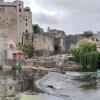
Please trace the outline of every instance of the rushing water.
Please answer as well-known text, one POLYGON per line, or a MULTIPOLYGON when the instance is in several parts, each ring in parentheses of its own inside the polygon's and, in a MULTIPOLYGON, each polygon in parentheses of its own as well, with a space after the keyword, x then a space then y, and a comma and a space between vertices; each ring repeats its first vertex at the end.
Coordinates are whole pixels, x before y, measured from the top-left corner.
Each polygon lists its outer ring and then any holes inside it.
MULTIPOLYGON (((37 81, 36 82, 36 86, 42 91, 44 92, 40 93, 42 92, 38 93, 34 93, 36 94, 29 92, 27 92, 19 94, 18 96, 20 99, 18 100, 100 100, 100 80, 98 77, 97 79, 97 74, 95 73, 87 73, 71 72, 66 72, 66 74, 57 73, 53 72, 50 73, 41 79, 37 81)), ((10 98, 9 100, 11 100, 10 98)), ((13 98, 12 100, 14 100, 13 98)))
MULTIPOLYGON (((100 82, 99 77, 98 79, 96 73, 86 73, 70 72, 65 73, 67 74, 53 73, 49 73, 48 75, 41 79, 36 82, 36 83, 38 87, 39 88, 46 93, 50 94, 51 95, 55 96, 59 98, 58 100, 63 100, 61 99, 66 100, 100 100, 100 82)), ((50 100, 48 99, 43 99, 46 100, 50 100)), ((40 100, 42 100, 41 98, 40 100)))

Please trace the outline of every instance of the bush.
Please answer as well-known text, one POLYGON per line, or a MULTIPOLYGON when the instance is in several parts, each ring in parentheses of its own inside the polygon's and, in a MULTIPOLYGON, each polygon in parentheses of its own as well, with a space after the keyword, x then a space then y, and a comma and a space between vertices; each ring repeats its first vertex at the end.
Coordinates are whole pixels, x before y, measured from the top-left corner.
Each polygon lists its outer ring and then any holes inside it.
POLYGON ((96 66, 98 62, 98 60, 100 56, 99 57, 100 53, 99 53, 96 48, 96 44, 93 42, 87 39, 84 39, 80 41, 79 42, 76 46, 75 48, 75 46, 70 48, 70 52, 74 55, 78 62, 79 60, 80 64, 84 67, 84 69, 89 71, 89 70, 93 71, 94 70, 95 71, 96 70, 96 66))
POLYGON ((22 48, 22 51, 27 55, 28 55, 29 58, 33 57, 34 53, 34 49, 32 44, 24 44, 22 48))

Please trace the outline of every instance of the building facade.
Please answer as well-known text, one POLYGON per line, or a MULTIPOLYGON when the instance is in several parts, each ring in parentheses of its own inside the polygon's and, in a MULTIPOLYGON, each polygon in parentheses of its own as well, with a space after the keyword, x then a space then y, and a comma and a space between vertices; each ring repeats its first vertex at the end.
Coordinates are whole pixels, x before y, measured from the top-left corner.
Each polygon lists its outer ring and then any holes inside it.
POLYGON ((13 2, 4 2, 4 0, 0 0, 0 32, 6 33, 6 37, 10 39, 12 39, 17 43, 21 42, 22 38, 22 36, 23 32, 27 32, 32 33, 32 13, 29 7, 24 8, 24 3, 21 1, 17 0, 13 2))
POLYGON ((64 31, 55 29, 52 29, 48 28, 48 31, 47 31, 49 35, 53 37, 54 39, 54 45, 58 45, 59 47, 59 51, 61 52, 65 52, 66 51, 65 48, 65 44, 66 46, 65 41, 66 35, 64 31))
POLYGON ((24 60, 28 58, 25 54, 24 52, 20 51, 13 40, 8 40, 7 43, 7 53, 6 57, 7 55, 6 59, 17 60, 24 60))
POLYGON ((48 28, 47 32, 53 37, 56 38, 61 38, 66 37, 66 36, 65 32, 61 30, 53 29, 48 28))
POLYGON ((24 33, 22 36, 22 44, 24 44, 31 43, 33 46, 34 50, 36 54, 39 54, 39 56, 43 56, 44 53, 44 55, 47 54, 54 52, 54 38, 52 38, 49 34, 45 33, 35 33, 37 34, 33 33, 33 34, 28 33, 24 33))
POLYGON ((36 51, 43 50, 52 51, 50 52, 54 51, 53 40, 54 39, 47 34, 45 33, 37 33, 39 34, 35 34, 33 37, 33 45, 36 51))
POLYGON ((7 39, 4 37, 6 36, 2 33, 0 33, 0 66, 2 66, 5 62, 5 61, 6 56, 5 56, 7 45, 7 41, 6 43, 7 39))

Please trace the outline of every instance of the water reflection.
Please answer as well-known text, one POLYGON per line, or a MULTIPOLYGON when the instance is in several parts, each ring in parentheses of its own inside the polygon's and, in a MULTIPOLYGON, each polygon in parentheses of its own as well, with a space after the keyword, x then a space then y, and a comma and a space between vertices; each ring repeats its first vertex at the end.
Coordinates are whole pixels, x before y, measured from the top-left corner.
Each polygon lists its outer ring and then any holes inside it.
MULTIPOLYGON (((26 100, 31 100, 35 99, 33 100, 100 100, 99 97, 100 99, 100 79, 98 78, 97 77, 96 73, 84 73, 72 72, 68 72, 65 74, 56 73, 54 72, 55 73, 50 73, 41 79, 36 82, 37 83, 35 87, 34 85, 34 91, 29 91, 25 92, 25 93, 24 97, 23 94, 23 92, 19 93, 21 94, 19 97, 21 100, 23 100, 20 96, 23 96, 23 97, 22 98, 26 98, 26 95, 28 99, 26 100), (39 89, 38 93, 37 91, 37 86, 39 89), (31 95, 32 98, 33 99, 31 99, 29 99, 31 95), (44 93, 40 92, 43 91, 44 93)), ((30 85, 29 88, 30 90, 30 85)), ((9 100, 11 100, 10 98, 9 100)))
POLYGON ((76 76, 73 80, 77 81, 78 83, 79 81, 79 88, 83 90, 89 91, 90 90, 98 90, 96 89, 100 88, 99 84, 100 80, 97 78, 96 74, 92 74, 88 75, 90 74, 86 75, 88 74, 81 76, 76 76))

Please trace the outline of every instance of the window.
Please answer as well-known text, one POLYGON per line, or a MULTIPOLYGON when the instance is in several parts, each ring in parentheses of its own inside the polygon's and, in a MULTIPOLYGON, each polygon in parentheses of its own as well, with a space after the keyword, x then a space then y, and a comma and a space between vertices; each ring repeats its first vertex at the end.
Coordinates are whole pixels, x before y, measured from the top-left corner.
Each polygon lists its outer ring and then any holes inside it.
POLYGON ((21 18, 21 15, 20 16, 21 18))
POLYGON ((17 54, 15 53, 13 53, 13 59, 17 59, 17 54))
POLYGON ((21 6, 19 3, 19 8, 21 6))
POLYGON ((26 25, 27 27, 27 22, 26 25))
POLYGON ((21 24, 21 19, 20 22, 21 24))
POLYGON ((28 30, 25 30, 26 33, 28 33, 28 30))
POLYGON ((21 9, 19 9, 19 12, 21 12, 21 9))
POLYGON ((43 38, 44 43, 45 42, 45 38, 43 38))
POLYGON ((9 88, 11 91, 13 87, 10 86, 9 88))
POLYGON ((9 46, 10 49, 13 49, 14 47, 13 43, 12 45, 11 43, 9 46))
POLYGON ((26 20, 27 22, 27 17, 26 20))
POLYGON ((19 42, 18 44, 20 47, 21 43, 21 42, 19 42))

